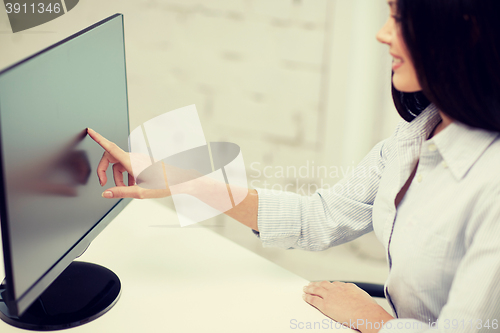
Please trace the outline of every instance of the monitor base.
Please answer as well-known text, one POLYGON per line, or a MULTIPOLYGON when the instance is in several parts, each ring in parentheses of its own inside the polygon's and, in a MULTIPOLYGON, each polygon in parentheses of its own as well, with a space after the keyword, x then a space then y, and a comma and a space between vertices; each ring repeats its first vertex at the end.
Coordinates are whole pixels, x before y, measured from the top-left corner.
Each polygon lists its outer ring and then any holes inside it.
POLYGON ((0 302, 0 318, 7 323, 18 328, 39 331, 47 331, 64 329, 82 325, 99 317, 111 309, 116 303, 120 295, 121 287, 119 278, 110 270, 99 265, 78 261, 74 261, 60 275, 20 317, 11 316, 5 303, 0 302))

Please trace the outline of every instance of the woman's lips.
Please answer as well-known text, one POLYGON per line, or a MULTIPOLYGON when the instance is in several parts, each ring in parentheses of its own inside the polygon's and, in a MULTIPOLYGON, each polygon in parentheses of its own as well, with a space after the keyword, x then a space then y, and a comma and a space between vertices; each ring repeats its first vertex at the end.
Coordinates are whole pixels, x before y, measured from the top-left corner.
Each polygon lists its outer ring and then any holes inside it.
POLYGON ((392 70, 394 71, 401 67, 404 62, 401 58, 393 55, 393 59, 392 70))

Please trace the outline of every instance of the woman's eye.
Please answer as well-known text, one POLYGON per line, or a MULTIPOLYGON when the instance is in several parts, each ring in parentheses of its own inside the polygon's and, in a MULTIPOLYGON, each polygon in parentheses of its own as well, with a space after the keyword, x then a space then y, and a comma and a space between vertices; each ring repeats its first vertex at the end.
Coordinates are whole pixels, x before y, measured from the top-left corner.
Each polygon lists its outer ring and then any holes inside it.
POLYGON ((399 23, 400 21, 401 23, 401 17, 397 15, 391 15, 391 16, 395 21, 399 23))

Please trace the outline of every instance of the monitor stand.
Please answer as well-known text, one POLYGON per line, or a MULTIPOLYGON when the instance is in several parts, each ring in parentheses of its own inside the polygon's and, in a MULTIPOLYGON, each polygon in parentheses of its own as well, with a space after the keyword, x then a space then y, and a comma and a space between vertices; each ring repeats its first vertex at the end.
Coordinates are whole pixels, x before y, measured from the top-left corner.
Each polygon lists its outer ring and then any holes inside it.
POLYGON ((121 287, 119 278, 111 270, 95 264, 76 261, 68 266, 60 275, 20 317, 11 316, 4 302, 0 302, 0 318, 8 324, 24 329, 46 331, 64 329, 81 325, 96 319, 111 309, 116 303, 120 295, 121 287))

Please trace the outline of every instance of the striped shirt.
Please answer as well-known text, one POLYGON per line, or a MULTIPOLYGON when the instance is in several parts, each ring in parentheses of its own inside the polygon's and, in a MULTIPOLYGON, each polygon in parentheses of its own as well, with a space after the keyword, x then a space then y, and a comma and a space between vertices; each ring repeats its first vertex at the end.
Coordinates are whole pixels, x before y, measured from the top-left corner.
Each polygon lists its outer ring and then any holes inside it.
POLYGON ((263 245, 318 251, 347 242, 373 230, 384 246, 390 271, 384 287, 386 296, 393 310, 395 319, 386 323, 379 332, 500 332, 500 175, 500 137, 498 133, 472 128, 455 121, 429 140, 432 131, 441 119, 437 108, 432 104, 411 122, 401 121, 392 136, 376 145, 355 169, 353 173, 329 189, 321 189, 309 197, 296 194, 259 189, 258 226, 263 245), (395 198, 419 162, 417 172, 396 211, 395 198))

